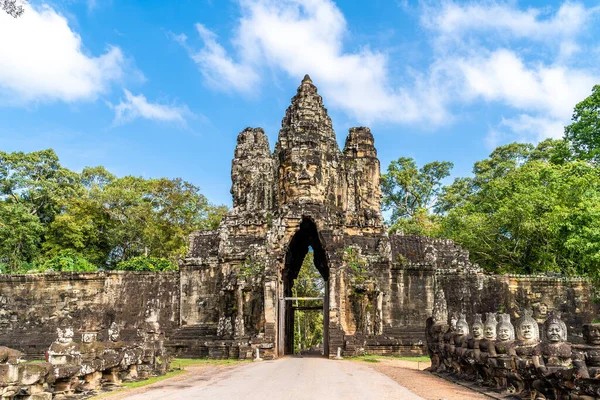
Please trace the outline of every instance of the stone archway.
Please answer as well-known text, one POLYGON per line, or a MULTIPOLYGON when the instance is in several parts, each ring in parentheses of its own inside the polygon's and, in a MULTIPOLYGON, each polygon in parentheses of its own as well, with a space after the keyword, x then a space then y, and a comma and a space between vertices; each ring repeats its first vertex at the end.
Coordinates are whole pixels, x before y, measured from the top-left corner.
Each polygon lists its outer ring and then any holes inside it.
POLYGON ((291 300, 294 281, 298 276, 304 259, 311 247, 314 255, 314 264, 324 281, 323 314, 323 336, 324 356, 329 354, 328 336, 329 326, 329 264, 327 260, 327 256, 315 223, 310 217, 303 217, 298 229, 291 239, 287 247, 283 269, 281 271, 281 282, 283 286, 279 303, 278 325, 279 329, 279 341, 278 352, 280 356, 287 354, 293 354, 294 340, 294 311, 291 300))

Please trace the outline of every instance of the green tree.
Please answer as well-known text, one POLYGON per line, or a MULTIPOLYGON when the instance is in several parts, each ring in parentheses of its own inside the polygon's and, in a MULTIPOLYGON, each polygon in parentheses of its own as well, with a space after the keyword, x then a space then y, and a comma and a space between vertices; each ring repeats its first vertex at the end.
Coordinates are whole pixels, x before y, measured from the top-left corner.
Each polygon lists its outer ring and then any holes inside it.
POLYGON ((0 267, 3 271, 16 272, 30 269, 40 270, 49 262, 65 262, 64 254, 75 254, 100 268, 114 268, 122 261, 141 256, 170 259, 174 266, 187 250, 186 236, 196 229, 212 229, 217 228, 228 207, 211 205, 197 187, 180 179, 148 179, 130 176, 117 178, 103 167, 86 168, 79 174, 62 167, 55 153, 51 149, 30 153, 0 153, 0 253, 0 267))
POLYGON ((440 199, 441 208, 447 213, 442 222, 442 235, 453 239, 466 247, 470 251, 472 259, 490 271, 525 273, 556 271, 567 273, 591 273, 598 270, 595 239, 597 207, 594 202, 598 195, 600 187, 600 180, 596 168, 580 161, 565 161, 563 144, 558 141, 546 141, 537 146, 511 144, 495 150, 489 158, 475 164, 474 177, 467 180, 458 180, 452 185, 444 189, 440 199))
POLYGON ((25 205, 19 203, 0 201, 0 269, 4 272, 15 273, 20 272, 23 268, 27 269, 27 265, 32 263, 40 253, 40 244, 42 240, 42 235, 45 229, 37 216, 31 213, 31 209, 25 205))
MULTIPOLYGON (((317 346, 323 342, 323 313, 319 310, 307 310, 305 311, 295 311, 294 344, 296 351, 307 349, 317 346)), ((295 297, 323 297, 325 288, 323 279, 314 264, 314 255, 312 251, 309 251, 304 259, 298 276, 294 282, 292 290, 295 297)), ((304 305, 317 306, 322 304, 315 301, 303 301, 304 305)))
POLYGON ((86 258, 74 251, 70 250, 63 250, 56 254, 52 257, 41 263, 37 271, 42 272, 47 272, 51 271, 58 272, 92 272, 97 271, 97 267, 89 262, 86 258))
POLYGON ((580 159, 589 161, 597 165, 600 163, 600 85, 595 85, 590 96, 575 106, 572 118, 572 123, 565 128, 565 139, 571 143, 575 154, 580 159))
POLYGON ((0 0, 0 8, 13 17, 16 18, 20 16, 24 13, 25 9, 24 8, 24 4, 28 2, 28 0, 0 0))
POLYGON ((129 259, 125 261, 120 262, 117 267, 118 270, 137 271, 149 271, 153 272, 170 271, 174 271, 178 270, 178 266, 172 261, 164 258, 155 257, 137 256, 129 259))
POLYGON ((402 157, 390 163, 386 174, 382 175, 381 180, 382 194, 383 192, 382 206, 384 210, 391 210, 390 222, 392 226, 392 231, 400 229, 406 234, 421 234, 432 233, 436 228, 435 218, 429 214, 429 210, 436 209, 437 198, 442 187, 442 180, 448 177, 453 166, 451 162, 441 162, 437 161, 426 164, 419 169, 412 158, 402 157))

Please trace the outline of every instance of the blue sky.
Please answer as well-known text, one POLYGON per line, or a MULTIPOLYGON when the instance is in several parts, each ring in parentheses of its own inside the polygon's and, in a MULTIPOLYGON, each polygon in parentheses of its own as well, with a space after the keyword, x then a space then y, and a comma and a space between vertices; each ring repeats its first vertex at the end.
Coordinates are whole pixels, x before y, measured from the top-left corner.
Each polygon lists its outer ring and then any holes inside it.
POLYGON ((0 150, 28 152, 53 147, 66 167, 79 171, 85 166, 103 165, 117 175, 183 178, 199 186, 211 202, 230 205, 230 167, 237 134, 248 126, 263 126, 273 148, 284 113, 304 74, 310 74, 328 109, 341 146, 350 126, 371 126, 384 173, 390 161, 402 156, 414 157, 420 165, 437 159, 454 162, 453 176, 469 175, 474 162, 487 156, 495 146, 514 141, 536 142, 548 137, 560 137, 575 104, 589 95, 594 84, 600 84, 600 7, 597 1, 528 1, 372 0, 368 1, 294 0, 79 0, 32 1, 18 20, 0 12, 0 150))

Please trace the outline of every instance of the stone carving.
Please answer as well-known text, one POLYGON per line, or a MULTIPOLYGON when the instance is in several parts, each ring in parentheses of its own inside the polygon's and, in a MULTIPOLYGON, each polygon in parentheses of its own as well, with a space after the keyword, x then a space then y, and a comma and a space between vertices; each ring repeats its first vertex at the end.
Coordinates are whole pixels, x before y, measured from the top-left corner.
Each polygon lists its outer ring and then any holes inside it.
POLYGON ((22 352, 2 346, 0 349, 0 398, 5 399, 51 400, 53 394, 45 391, 45 385, 52 384, 54 380, 54 377, 51 364, 45 363, 23 364, 21 358, 22 352))
POLYGON ((494 345, 490 347, 488 363, 493 371, 495 388, 503 388, 507 386, 507 380, 512 376, 513 360, 516 353, 514 340, 515 336, 514 328, 510 320, 510 314, 499 314, 500 320, 497 325, 496 331, 497 335, 494 345))
MULTIPOLYGON (((540 341, 536 322, 531 309, 524 309, 516 322, 516 331, 508 314, 487 313, 485 324, 482 324, 480 314, 475 316, 470 335, 463 337, 464 328, 464 320, 460 313, 450 341, 446 340, 443 346, 430 346, 432 365, 434 359, 439 359, 437 368, 431 368, 432 372, 448 374, 453 379, 476 381, 497 391, 508 398, 537 399, 567 399, 588 400, 600 398, 600 324, 586 324, 583 328, 586 344, 572 345, 567 342, 568 332, 559 312, 549 312, 543 326, 543 340, 540 341), (448 345, 461 343, 461 347, 450 353, 448 345)), ((432 324, 428 323, 427 328, 433 333, 432 324)))
POLYGON ((163 335, 158 324, 150 313, 145 324, 138 333, 139 341, 133 343, 121 341, 119 325, 113 322, 106 331, 107 342, 97 342, 97 332, 82 332, 80 342, 73 341, 74 331, 71 326, 64 323, 57 330, 57 337, 48 350, 46 363, 20 364, 21 353, 15 350, 0 346, 0 398, 10 398, 28 395, 22 398, 41 400, 69 397, 81 394, 87 395, 98 390, 120 385, 123 380, 132 380, 165 373, 169 366, 169 358, 164 356, 163 335))

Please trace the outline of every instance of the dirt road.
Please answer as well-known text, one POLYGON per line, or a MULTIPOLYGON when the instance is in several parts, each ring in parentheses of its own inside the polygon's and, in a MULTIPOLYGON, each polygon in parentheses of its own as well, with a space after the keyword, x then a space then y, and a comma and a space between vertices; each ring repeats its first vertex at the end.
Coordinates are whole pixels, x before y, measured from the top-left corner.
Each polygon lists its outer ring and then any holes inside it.
POLYGON ((167 380, 147 387, 140 391, 121 397, 133 400, 202 399, 222 399, 259 400, 268 399, 288 400, 317 399, 336 400, 397 399, 412 400, 423 399, 388 377, 360 363, 344 361, 336 361, 314 357, 297 358, 287 357, 278 360, 244 364, 238 367, 225 369, 215 374, 203 376, 192 373, 175 380, 167 380))

